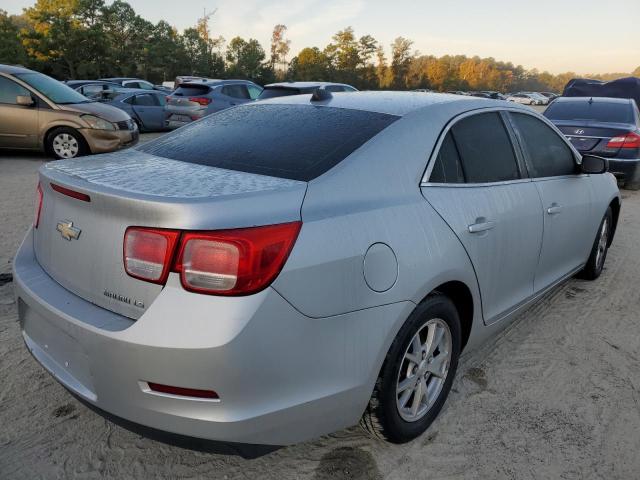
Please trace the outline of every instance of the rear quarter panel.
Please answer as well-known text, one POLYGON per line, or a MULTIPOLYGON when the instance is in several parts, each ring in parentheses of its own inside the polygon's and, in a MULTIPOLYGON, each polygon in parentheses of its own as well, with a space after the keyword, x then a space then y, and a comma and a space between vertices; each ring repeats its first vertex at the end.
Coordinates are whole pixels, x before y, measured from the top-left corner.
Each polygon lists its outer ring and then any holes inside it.
POLYGON ((461 244, 446 224, 421 196, 419 184, 435 141, 443 125, 460 106, 442 105, 432 111, 417 111, 400 119, 324 175, 310 182, 301 213, 304 226, 289 259, 273 287, 301 312, 309 317, 325 317, 402 301, 419 302, 438 285, 453 280, 464 282, 473 294, 475 304, 480 305, 476 277, 471 263, 461 244), (367 285, 364 274, 364 261, 367 250, 373 243, 384 243, 393 249, 397 262, 397 278, 392 287, 383 292, 376 292, 367 285))

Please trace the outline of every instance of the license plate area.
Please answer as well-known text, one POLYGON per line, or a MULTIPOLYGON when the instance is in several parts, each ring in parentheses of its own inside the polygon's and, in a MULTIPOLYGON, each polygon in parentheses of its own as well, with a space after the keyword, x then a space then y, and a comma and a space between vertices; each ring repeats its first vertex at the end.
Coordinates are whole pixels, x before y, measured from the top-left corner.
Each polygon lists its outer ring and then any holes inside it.
POLYGON ((23 334, 26 345, 37 360, 57 379, 66 386, 86 399, 93 401, 97 399, 92 382, 88 357, 79 343, 75 339, 30 308, 21 300, 20 310, 22 318, 23 334))

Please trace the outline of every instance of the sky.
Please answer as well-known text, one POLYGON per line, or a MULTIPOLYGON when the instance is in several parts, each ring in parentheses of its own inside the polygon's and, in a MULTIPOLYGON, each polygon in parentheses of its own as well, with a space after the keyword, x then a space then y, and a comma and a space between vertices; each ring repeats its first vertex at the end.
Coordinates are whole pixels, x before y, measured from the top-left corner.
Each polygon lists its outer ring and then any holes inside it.
MULTIPOLYGON (((357 36, 370 34, 389 50, 394 37, 402 36, 414 41, 414 48, 422 54, 442 55, 451 54, 478 55, 555 73, 571 71, 581 73, 631 72, 640 65, 640 0, 619 0, 610 3, 599 0, 471 0, 425 0, 191 0, 185 3, 163 0, 127 0, 137 13, 154 23, 163 19, 181 30, 194 24, 204 11, 217 10, 210 23, 212 33, 229 40, 235 36, 258 39, 268 52, 272 28, 279 23, 287 24, 292 56, 304 47, 313 46, 324 48, 334 33, 348 26, 353 27, 357 36)), ((11 13, 20 13, 22 9, 33 4, 35 0, 2 0, 0 7, 11 13)))

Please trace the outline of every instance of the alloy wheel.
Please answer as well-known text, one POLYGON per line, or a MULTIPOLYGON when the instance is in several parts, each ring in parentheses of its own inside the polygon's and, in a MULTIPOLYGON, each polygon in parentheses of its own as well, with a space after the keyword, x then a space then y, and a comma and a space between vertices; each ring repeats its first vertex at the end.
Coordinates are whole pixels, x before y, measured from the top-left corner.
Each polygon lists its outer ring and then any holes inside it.
POLYGON ((400 365, 396 387, 396 404, 400 417, 407 422, 416 422, 425 416, 437 399, 445 383, 451 361, 452 351, 452 336, 449 327, 445 321, 437 317, 426 322, 413 337, 405 353, 400 365))
POLYGON ((602 226, 600 231, 600 235, 597 248, 596 257, 596 268, 601 269, 603 266, 606 251, 608 243, 609 230, 609 226, 608 217, 603 220, 602 226))

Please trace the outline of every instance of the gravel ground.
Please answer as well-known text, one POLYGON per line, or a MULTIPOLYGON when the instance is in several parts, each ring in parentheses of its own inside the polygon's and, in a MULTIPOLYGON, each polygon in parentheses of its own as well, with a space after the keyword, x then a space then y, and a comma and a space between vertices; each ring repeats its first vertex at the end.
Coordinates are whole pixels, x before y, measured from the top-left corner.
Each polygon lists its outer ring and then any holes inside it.
POLYGON ((597 282, 570 280, 532 307, 490 344, 463 358, 453 390, 442 413, 426 434, 409 444, 398 446, 371 440, 355 427, 306 443, 277 450, 254 459, 220 453, 218 447, 193 450, 156 441, 105 420, 72 397, 33 360, 22 343, 9 273, 11 259, 32 219, 36 171, 43 157, 0 153, 0 367, 0 479, 69 478, 165 478, 267 479, 416 478, 526 479, 639 478, 640 459, 640 337, 637 333, 640 273, 640 193, 626 192, 620 225, 602 277, 597 282))

